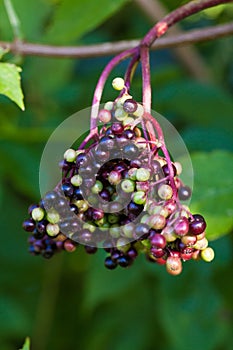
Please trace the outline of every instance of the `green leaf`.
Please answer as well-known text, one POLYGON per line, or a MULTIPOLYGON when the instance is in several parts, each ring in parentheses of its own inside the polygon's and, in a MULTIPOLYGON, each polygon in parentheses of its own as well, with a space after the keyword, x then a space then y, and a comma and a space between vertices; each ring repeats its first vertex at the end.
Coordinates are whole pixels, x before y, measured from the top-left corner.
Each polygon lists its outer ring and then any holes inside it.
POLYGON ((182 80, 168 85, 157 92, 155 100, 159 101, 157 110, 161 110, 168 115, 169 113, 176 114, 183 123, 190 124, 190 122, 194 123, 195 125, 210 126, 228 130, 233 128, 233 104, 231 96, 227 92, 220 88, 212 85, 206 85, 196 82, 182 80))
POLYGON ((63 0, 58 6, 53 19, 47 33, 47 41, 55 42, 61 44, 70 41, 75 40, 79 38, 88 32, 94 29, 105 21, 109 17, 121 8, 126 2, 126 0, 102 0, 98 1, 94 0, 89 0, 84 3, 83 0, 63 0))
POLYGON ((16 142, 12 141, 8 143, 5 141, 0 141, 0 161, 4 166, 3 171, 6 178, 11 181, 11 186, 19 192, 32 198, 39 198, 39 185, 38 172, 40 156, 40 153, 36 152, 35 149, 31 147, 30 149, 26 146, 16 142))
POLYGON ((215 151, 210 153, 196 153, 192 155, 192 159, 194 172, 194 188, 190 207, 192 212, 203 214, 207 222, 207 237, 210 239, 216 239, 225 234, 230 233, 233 228, 233 175, 233 153, 225 151, 215 151))
POLYGON ((29 337, 27 337, 24 344, 22 349, 19 350, 30 350, 30 341, 29 337))
POLYGON ((0 94, 2 94, 6 96, 16 103, 23 111, 25 109, 23 99, 23 94, 20 81, 21 80, 20 76, 21 68, 13 64, 7 63, 0 63, 0 94))

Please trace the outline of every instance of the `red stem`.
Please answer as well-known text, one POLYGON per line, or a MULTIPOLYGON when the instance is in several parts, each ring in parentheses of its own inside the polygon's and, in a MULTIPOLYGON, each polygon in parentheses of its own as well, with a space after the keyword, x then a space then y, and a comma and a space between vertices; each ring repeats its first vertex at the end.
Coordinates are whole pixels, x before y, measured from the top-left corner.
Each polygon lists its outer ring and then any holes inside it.
POLYGON ((208 8, 221 4, 232 2, 232 0, 200 0, 198 1, 194 0, 176 9, 167 15, 154 26, 146 35, 141 41, 141 45, 144 45, 150 47, 156 39, 163 35, 167 32, 168 28, 181 20, 202 10, 208 8))
POLYGON ((141 46, 140 50, 141 58, 142 78, 143 91, 142 98, 143 105, 146 112, 150 113, 151 111, 151 90, 150 75, 150 71, 149 52, 149 48, 146 46, 141 46))
POLYGON ((132 49, 127 50, 116 56, 110 61, 104 69, 99 79, 95 90, 92 104, 91 117, 91 124, 90 122, 91 133, 93 134, 97 133, 97 120, 100 102, 102 95, 104 86, 107 79, 113 68, 123 60, 133 55, 137 52, 138 48, 137 47, 132 49))

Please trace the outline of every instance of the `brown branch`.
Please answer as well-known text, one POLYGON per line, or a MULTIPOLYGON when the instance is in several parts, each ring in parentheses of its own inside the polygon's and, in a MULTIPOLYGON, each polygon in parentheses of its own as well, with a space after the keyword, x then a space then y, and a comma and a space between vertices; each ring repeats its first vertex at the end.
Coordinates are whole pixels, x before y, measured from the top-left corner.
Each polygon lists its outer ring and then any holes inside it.
MULTIPOLYGON (((0 47, 7 49, 14 54, 49 57, 64 58, 80 58, 95 57, 113 55, 128 49, 133 48, 139 45, 140 40, 130 40, 128 41, 120 41, 113 43, 107 43, 83 46, 56 46, 39 44, 22 42, 0 42, 0 47)), ((182 34, 169 36, 164 38, 160 38, 152 45, 151 49, 156 50, 180 46, 212 40, 233 34, 233 23, 223 25, 219 25, 214 27, 206 27, 205 29, 193 30, 182 34)))

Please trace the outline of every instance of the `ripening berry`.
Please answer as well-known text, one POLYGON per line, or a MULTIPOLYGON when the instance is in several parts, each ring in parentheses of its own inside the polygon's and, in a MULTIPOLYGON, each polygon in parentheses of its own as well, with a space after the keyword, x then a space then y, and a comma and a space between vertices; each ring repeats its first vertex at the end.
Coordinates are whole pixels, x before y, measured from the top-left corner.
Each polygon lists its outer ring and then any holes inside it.
POLYGON ((137 104, 137 108, 135 112, 132 114, 137 117, 142 117, 144 113, 144 108, 141 104, 137 104))
POLYGON ((104 104, 104 109, 107 110, 111 111, 113 109, 114 105, 115 104, 111 101, 109 101, 104 104))
POLYGON ((208 244, 208 239, 207 241, 206 237, 202 238, 204 239, 198 240, 197 241, 193 247, 198 250, 205 250, 203 249, 207 248, 208 244))
POLYGON ((164 185, 166 184, 162 185, 161 185, 158 190, 158 194, 161 199, 168 200, 172 198, 173 192, 172 187, 168 185, 164 185))
POLYGON ((214 250, 212 248, 208 247, 206 248, 203 250, 202 250, 200 254, 201 254, 201 258, 205 261, 207 262, 211 262, 214 258, 215 254, 214 255, 214 250))
POLYGON ((101 109, 99 112, 98 117, 99 120, 104 123, 109 123, 111 120, 111 114, 109 110, 105 109, 101 109))
POLYGON ((180 258, 171 256, 167 258, 166 265, 166 269, 169 274, 173 275, 177 275, 181 273, 182 271, 182 263, 180 258))
POLYGON ((114 78, 112 82, 112 86, 114 89, 119 91, 123 89, 125 85, 124 79, 119 77, 115 77, 117 78, 114 78))

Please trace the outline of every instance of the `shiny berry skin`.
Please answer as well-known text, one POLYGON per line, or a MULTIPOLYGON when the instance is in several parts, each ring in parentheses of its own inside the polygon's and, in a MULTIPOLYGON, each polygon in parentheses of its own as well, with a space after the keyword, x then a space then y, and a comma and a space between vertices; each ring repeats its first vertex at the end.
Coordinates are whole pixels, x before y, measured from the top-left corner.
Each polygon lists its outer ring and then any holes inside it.
POLYGON ((108 257, 105 259, 105 263, 104 263, 106 268, 112 270, 116 268, 117 267, 117 263, 110 258, 112 257, 108 257))
POLYGON ((154 247, 159 248, 163 248, 161 249, 165 248, 167 242, 166 241, 165 237, 162 235, 158 233, 156 233, 151 237, 150 241, 151 239, 151 245, 154 247))
MULTIPOLYGON (((167 164, 165 164, 162 168, 163 171, 165 176, 169 176, 170 174, 169 169, 167 164)), ((174 177, 176 174, 176 166, 175 168, 174 164, 172 164, 172 168, 174 173, 174 177)))
POLYGON ((178 196, 180 200, 187 200, 191 197, 192 193, 191 188, 187 186, 181 186, 178 191, 178 196))
POLYGON ((73 187, 71 183, 67 182, 66 181, 63 185, 62 183, 61 189, 66 197, 71 197, 73 194, 73 187))
POLYGON ((161 248, 152 247, 150 250, 151 254, 156 258, 160 258, 164 256, 163 255, 165 254, 165 251, 161 248))
POLYGON ((30 219, 24 221, 22 226, 25 231, 29 232, 33 232, 36 226, 34 220, 30 219))
POLYGON ((180 258, 175 257, 171 256, 167 258, 166 265, 166 269, 169 274, 174 275, 179 275, 182 271, 182 263, 180 259, 180 258))
POLYGON ((85 153, 81 153, 77 156, 76 161, 76 165, 79 169, 80 166, 85 166, 88 162, 89 158, 85 153))
POLYGON ((189 222, 187 218, 183 217, 184 218, 180 218, 175 224, 174 228, 174 232, 179 236, 183 236, 187 234, 189 230, 189 222))
POLYGON ((113 134, 117 135, 122 134, 122 133, 124 130, 124 128, 122 124, 120 123, 113 123, 111 127, 111 129, 113 133, 113 134))
POLYGON ((137 103, 135 100, 131 99, 128 99, 124 102, 123 107, 123 108, 125 112, 130 114, 135 112, 137 109, 138 104, 137 103))
POLYGON ((205 228, 206 228, 206 224, 205 220, 202 215, 198 214, 194 214, 193 216, 193 220, 190 222, 189 227, 189 232, 194 235, 198 235, 204 232, 205 228))
POLYGON ((126 256, 121 256, 117 259, 117 263, 122 267, 124 267, 124 268, 129 266, 131 262, 130 258, 126 256))

